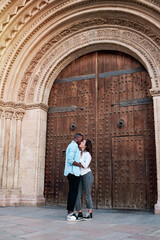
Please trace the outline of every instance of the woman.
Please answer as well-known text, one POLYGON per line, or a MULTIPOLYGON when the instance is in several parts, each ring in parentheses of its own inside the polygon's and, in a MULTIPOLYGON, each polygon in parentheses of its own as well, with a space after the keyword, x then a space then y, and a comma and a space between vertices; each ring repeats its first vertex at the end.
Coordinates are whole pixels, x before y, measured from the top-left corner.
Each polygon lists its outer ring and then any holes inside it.
POLYGON ((78 212, 78 219, 80 220, 84 219, 85 220, 92 220, 92 202, 91 191, 94 180, 94 178, 91 170, 89 166, 91 161, 92 151, 92 145, 91 141, 87 139, 88 140, 83 140, 79 146, 81 150, 81 155, 80 162, 82 166, 80 169, 80 175, 81 175, 78 192, 76 203, 76 209, 78 212), (84 191, 85 196, 86 206, 88 210, 85 217, 83 219, 82 209, 81 205, 82 191, 84 191))

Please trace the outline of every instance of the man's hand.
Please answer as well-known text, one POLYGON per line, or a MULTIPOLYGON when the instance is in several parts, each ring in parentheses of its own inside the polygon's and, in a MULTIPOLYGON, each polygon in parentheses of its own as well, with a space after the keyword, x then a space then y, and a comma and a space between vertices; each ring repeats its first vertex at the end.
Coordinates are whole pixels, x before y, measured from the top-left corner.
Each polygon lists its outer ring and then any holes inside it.
POLYGON ((73 163, 74 166, 83 167, 82 164, 75 161, 73 163))

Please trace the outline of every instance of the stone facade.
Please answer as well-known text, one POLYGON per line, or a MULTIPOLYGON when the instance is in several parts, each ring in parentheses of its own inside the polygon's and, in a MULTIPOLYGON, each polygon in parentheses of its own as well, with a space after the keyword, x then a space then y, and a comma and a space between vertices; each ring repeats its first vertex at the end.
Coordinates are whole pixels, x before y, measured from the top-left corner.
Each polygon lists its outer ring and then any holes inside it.
POLYGON ((151 78, 152 84, 150 91, 154 104, 154 111, 157 165, 157 184, 158 194, 157 203, 155 206, 155 213, 160 215, 160 23, 160 4, 158 0, 111 0, 64 0, 60 1, 48 0, 20 0, 16 1, 10 0, 0 2, 0 39, 1 37, 0 46, 0 206, 25 205, 36 205, 44 203, 43 193, 44 181, 45 151, 46 132, 48 101, 49 93, 54 81, 63 68, 76 58, 92 51, 103 50, 116 50, 124 52, 132 56, 142 63, 147 70, 151 78))

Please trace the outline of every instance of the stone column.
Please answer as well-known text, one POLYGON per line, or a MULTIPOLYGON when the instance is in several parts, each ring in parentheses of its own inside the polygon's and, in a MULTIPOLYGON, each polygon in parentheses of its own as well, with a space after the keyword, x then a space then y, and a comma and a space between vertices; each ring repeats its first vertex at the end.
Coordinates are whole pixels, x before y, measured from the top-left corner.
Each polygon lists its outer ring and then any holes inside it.
POLYGON ((151 94, 153 95, 154 113, 155 130, 155 137, 156 153, 156 157, 157 173, 157 203, 155 205, 155 214, 160 214, 160 95, 156 94, 155 95, 151 94))
POLYGON ((3 122, 4 118, 2 117, 3 111, 4 110, 0 109, 0 186, 2 186, 2 174, 3 162, 3 158, 4 144, 4 129, 3 122))
POLYGON ((7 186, 8 180, 8 176, 10 175, 8 170, 9 156, 10 145, 10 141, 11 125, 12 119, 14 112, 15 111, 6 109, 8 110, 4 111, 4 117, 3 121, 4 125, 3 124, 4 131, 1 137, 1 139, 3 143, 3 154, 1 155, 2 157, 2 167, 1 180, 0 197, 0 206, 9 206, 10 204, 10 190, 7 186))
POLYGON ((44 188, 44 179, 45 157, 45 152, 46 132, 47 112, 41 109, 32 109, 30 110, 26 110, 23 120, 22 126, 21 145, 20 162, 19 185, 22 190, 22 199, 21 204, 26 205, 35 206, 40 205, 45 203, 45 200, 43 196, 44 188))
POLYGON ((8 166, 9 150, 10 137, 10 133, 11 121, 13 115, 13 111, 6 111, 5 114, 6 123, 5 126, 5 136, 4 153, 3 163, 2 174, 2 188, 7 188, 7 182, 8 166))
POLYGON ((3 117, 0 122, 1 138, 0 150, 1 162, 2 162, 1 171, 0 199, 0 206, 15 206, 20 204, 21 202, 21 190, 19 186, 18 187, 19 169, 19 159, 20 152, 21 130, 22 120, 24 113, 24 112, 20 110, 17 111, 13 108, 7 108, 4 112, 3 117))
POLYGON ((16 112, 16 138, 15 155, 14 171, 14 175, 13 188, 17 189, 19 186, 18 187, 19 174, 20 158, 20 149, 21 137, 22 121, 24 114, 24 112, 16 112))

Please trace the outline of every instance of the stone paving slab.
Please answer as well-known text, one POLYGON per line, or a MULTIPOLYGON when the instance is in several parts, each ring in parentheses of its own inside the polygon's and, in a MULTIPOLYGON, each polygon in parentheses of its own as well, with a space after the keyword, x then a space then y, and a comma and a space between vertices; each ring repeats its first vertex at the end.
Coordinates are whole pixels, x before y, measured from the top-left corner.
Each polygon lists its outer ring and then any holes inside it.
POLYGON ((128 240, 160 240, 160 215, 155 215, 151 212, 120 211, 116 210, 93 210, 93 221, 71 222, 66 222, 66 210, 64 207, 52 206, 44 206, 42 207, 12 207, 0 208, 0 240, 128 240))

